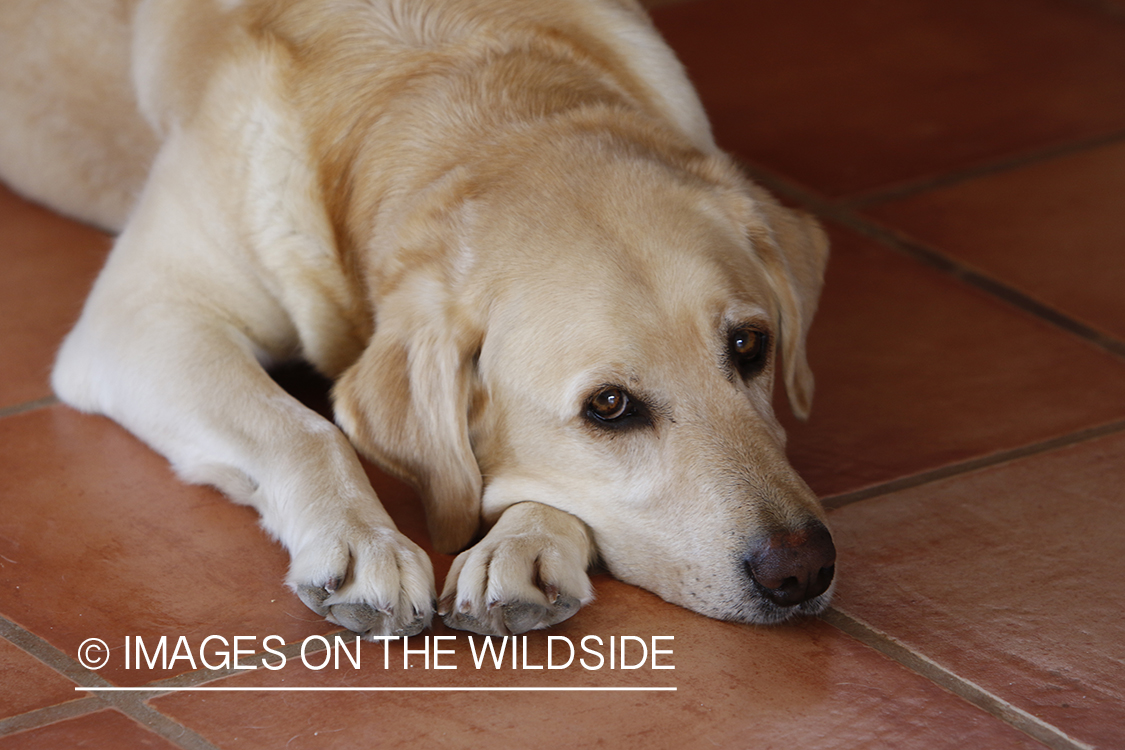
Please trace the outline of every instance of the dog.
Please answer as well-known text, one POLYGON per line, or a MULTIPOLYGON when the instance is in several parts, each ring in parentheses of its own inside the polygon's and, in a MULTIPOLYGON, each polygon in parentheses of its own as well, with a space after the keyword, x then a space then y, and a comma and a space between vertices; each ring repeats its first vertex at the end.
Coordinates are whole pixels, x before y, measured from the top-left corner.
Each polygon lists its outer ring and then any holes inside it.
POLYGON ((766 624, 824 610, 832 593, 836 553, 821 504, 784 458, 785 437, 770 404, 775 377, 784 381, 793 413, 806 417, 814 388, 804 346, 822 284, 829 246, 819 224, 753 185, 714 143, 704 111, 683 69, 634 0, 16 0, 0 12, 0 174, 16 191, 120 235, 53 367, 52 385, 63 403, 109 416, 168 458, 184 481, 212 485, 259 512, 262 525, 292 556, 287 583, 316 614, 366 637, 417 634, 438 614, 449 627, 485 634, 514 634, 558 624, 592 600, 591 564, 707 617, 766 624), (366 478, 356 451, 418 488, 435 550, 458 554, 438 598, 427 554, 398 531, 366 478), (268 365, 302 358, 331 380, 336 426, 287 394, 266 374, 268 365))

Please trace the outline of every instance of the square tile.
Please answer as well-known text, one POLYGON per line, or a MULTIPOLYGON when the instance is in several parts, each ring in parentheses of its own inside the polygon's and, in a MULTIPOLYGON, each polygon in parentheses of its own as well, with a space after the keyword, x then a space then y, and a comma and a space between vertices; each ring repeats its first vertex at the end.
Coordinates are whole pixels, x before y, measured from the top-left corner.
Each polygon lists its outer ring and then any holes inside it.
POLYGON ((658 8, 653 14, 658 26, 684 62, 711 117, 720 146, 831 197, 853 195, 1066 142, 1125 130, 1125 26, 1091 5, 1043 0, 907 0, 891 3, 874 0, 833 0, 829 2, 746 2, 742 0, 709 0, 658 8))
POLYGON ((947 254, 1096 329, 1125 342, 1125 221, 1122 217, 1125 192, 1125 143, 1119 143, 958 184, 869 208, 865 211, 882 223, 947 254))
POLYGON ((1125 363, 1097 348, 956 279, 848 231, 831 228, 832 250, 823 297, 809 339, 809 358, 817 382, 810 421, 802 424, 791 418, 780 388, 774 401, 789 435, 789 456, 811 487, 823 496, 847 492, 1125 418, 1125 363))
MULTIPOLYGON (((881 747, 908 748, 1039 747, 1034 741, 819 621, 813 620, 768 629, 712 621, 661 601, 647 593, 608 579, 596 581, 600 600, 555 629, 529 634, 513 669, 506 657, 499 669, 489 659, 477 670, 467 635, 441 642, 441 665, 457 669, 426 669, 423 656, 410 656, 411 669, 403 669, 402 645, 383 646, 364 644, 358 670, 350 662, 313 671, 295 658, 277 673, 259 669, 215 684, 248 688, 258 686, 317 687, 676 687, 677 692, 408 692, 176 693, 151 701, 156 708, 223 748, 352 748, 366 743, 385 748, 415 748, 429 743, 449 748, 508 747, 568 747, 673 748, 693 747, 828 748, 881 747), (609 670, 609 637, 632 636, 651 644, 653 635, 675 636, 656 645, 673 651, 656 662, 674 670, 653 670, 651 659, 635 670, 617 668, 609 670), (577 661, 558 671, 530 667, 566 664, 569 652, 562 640, 552 641, 552 663, 545 648, 550 636, 569 639, 591 670, 577 661), (582 651, 582 639, 593 634, 603 640, 585 642, 601 659, 582 651)), ((626 664, 642 662, 635 641, 627 640, 626 664)), ((439 624, 430 635, 455 635, 439 624)), ((424 641, 412 637, 409 648, 421 651, 424 641)))
POLYGON ((1125 434, 1118 434, 939 482, 846 506, 830 516, 840 553, 837 607, 854 615, 965 678, 1086 743, 1105 748, 1125 746, 1125 634, 1121 619, 1125 597, 1118 573, 1125 565, 1125 524, 1121 512, 1125 499, 1125 434))
MULTIPOLYGON (((5 719, 24 713, 81 698, 85 695, 74 691, 74 683, 10 642, 0 639, 0 715, 0 719, 5 719)), ((10 565, 0 557, 0 566, 10 565)))
POLYGON ((0 276, 0 349, 5 353, 0 359, 0 409, 50 396, 49 373, 56 351, 64 336, 77 319, 83 302, 109 251, 111 238, 98 230, 64 218, 22 199, 0 184, 0 262, 5 270, 0 276))

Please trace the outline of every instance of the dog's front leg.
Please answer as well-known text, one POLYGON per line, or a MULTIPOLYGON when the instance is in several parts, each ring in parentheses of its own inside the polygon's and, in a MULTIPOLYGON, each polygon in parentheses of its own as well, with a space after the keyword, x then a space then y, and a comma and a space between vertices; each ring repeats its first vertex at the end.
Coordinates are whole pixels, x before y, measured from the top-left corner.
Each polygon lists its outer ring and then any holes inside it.
POLYGON ((593 599, 593 590, 586 571, 594 554, 595 547, 591 530, 577 517, 553 507, 533 502, 522 502, 507 508, 483 540, 456 558, 446 579, 438 610, 448 627, 482 634, 508 635, 549 627, 568 618, 593 599))
POLYGON ((180 475, 191 482, 212 484, 261 512, 262 525, 286 547, 292 558, 287 581, 308 607, 331 621, 368 636, 416 634, 426 627, 432 617, 435 595, 432 565, 422 550, 399 532, 381 505, 351 445, 337 427, 288 395, 269 377, 257 359, 269 345, 288 338, 285 314, 253 278, 240 277, 240 263, 198 248, 202 239, 190 233, 178 239, 174 231, 145 231, 148 226, 174 230, 177 225, 144 207, 119 240, 76 326, 61 349, 52 382, 62 400, 85 411, 102 413, 116 420, 169 459, 180 475))

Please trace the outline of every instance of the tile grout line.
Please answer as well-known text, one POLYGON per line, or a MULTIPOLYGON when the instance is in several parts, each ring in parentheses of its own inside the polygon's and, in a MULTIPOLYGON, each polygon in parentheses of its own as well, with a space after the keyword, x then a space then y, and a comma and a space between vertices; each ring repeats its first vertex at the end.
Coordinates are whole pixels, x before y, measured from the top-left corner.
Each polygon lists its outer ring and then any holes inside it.
POLYGON ((852 215, 849 219, 851 223, 851 228, 953 277, 1042 321, 1082 339, 1106 352, 1125 359, 1125 343, 1060 311, 1024 292, 955 259, 934 248, 903 235, 896 231, 871 220, 852 215))
MULTIPOLYGON (((147 694, 103 693, 11 717, 0 722, 0 736, 49 725, 65 719, 86 715, 105 708, 115 709, 184 750, 219 750, 199 734, 146 704, 147 694), (65 711, 58 707, 75 703, 72 715, 60 716, 65 711)), ((85 667, 45 640, 0 615, 0 636, 81 687, 112 687, 111 683, 85 667)))
POLYGON ((5 617, 0 616, 0 636, 60 674, 81 686, 89 686, 106 687, 112 684, 91 670, 87 669, 48 642, 5 617))
POLYGON ((753 179, 772 191, 791 198, 822 219, 833 221, 876 241, 889 248, 921 262, 1034 317, 1080 338, 1107 353, 1125 359, 1125 343, 1095 329, 1037 300, 1033 297, 932 248, 853 212, 847 206, 817 195, 761 167, 741 162, 742 169, 753 179))
POLYGON ((57 723, 106 709, 107 705, 95 696, 83 697, 18 714, 0 720, 0 737, 57 723))
POLYGON ((1032 456, 1074 446, 1079 444, 1125 431, 1125 419, 1084 429, 1057 437, 967 460, 854 491, 822 498, 822 503, 828 510, 837 510, 853 503, 924 485, 930 483, 971 473, 979 470, 998 466, 1032 456))
POLYGON ((839 630, 881 653, 907 669, 934 683, 1001 721, 1055 750, 1095 750, 1092 746, 1075 739, 1057 727, 1014 705, 968 679, 951 671, 890 635, 877 629, 856 616, 832 607, 820 615, 821 619, 839 630))
POLYGON ((61 403, 56 396, 52 395, 43 398, 4 407, 0 407, 0 418, 8 417, 57 405, 61 403))
POLYGON ((879 203, 910 197, 925 192, 953 186, 968 181, 1034 165, 1107 146, 1125 142, 1124 130, 1028 151, 982 164, 914 180, 908 180, 898 184, 859 193, 838 201, 838 205, 846 210, 857 211, 879 203))

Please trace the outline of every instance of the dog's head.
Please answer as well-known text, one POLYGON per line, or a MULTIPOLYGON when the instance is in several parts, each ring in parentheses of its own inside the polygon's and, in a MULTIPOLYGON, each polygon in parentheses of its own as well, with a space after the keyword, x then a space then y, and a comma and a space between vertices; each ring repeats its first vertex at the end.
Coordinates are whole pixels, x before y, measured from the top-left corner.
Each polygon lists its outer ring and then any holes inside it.
POLYGON ((429 198, 432 208, 396 230, 398 263, 380 277, 375 333, 366 352, 336 385, 338 419, 360 450, 420 487, 436 548, 451 552, 469 543, 482 516, 489 523, 511 504, 532 500, 569 512, 590 526, 603 562, 616 576, 693 610, 723 619, 765 623, 827 606, 835 555, 820 503, 784 458, 784 434, 770 406, 775 378, 783 379, 793 411, 803 419, 810 409, 813 381, 805 356, 805 337, 817 303, 827 252, 826 237, 812 218, 789 210, 749 183, 722 157, 681 154, 671 161, 606 145, 585 151, 567 146, 521 155, 470 185, 452 177, 429 198))

